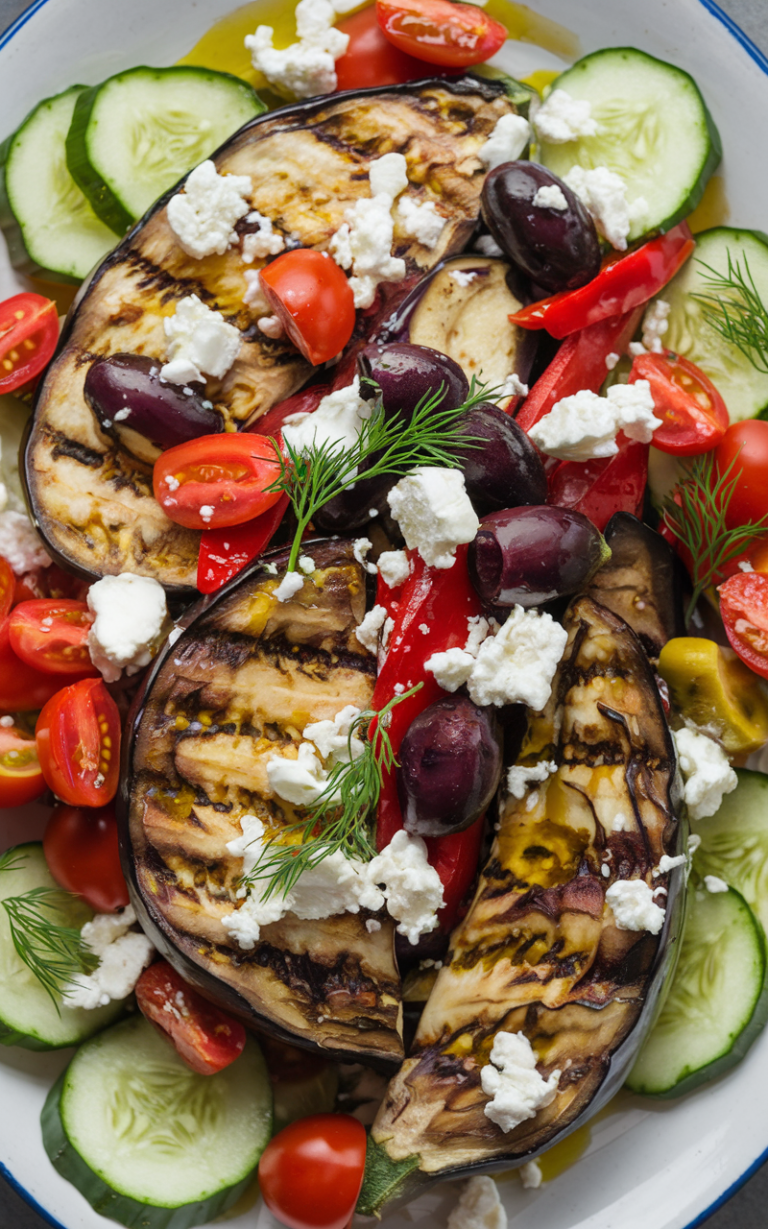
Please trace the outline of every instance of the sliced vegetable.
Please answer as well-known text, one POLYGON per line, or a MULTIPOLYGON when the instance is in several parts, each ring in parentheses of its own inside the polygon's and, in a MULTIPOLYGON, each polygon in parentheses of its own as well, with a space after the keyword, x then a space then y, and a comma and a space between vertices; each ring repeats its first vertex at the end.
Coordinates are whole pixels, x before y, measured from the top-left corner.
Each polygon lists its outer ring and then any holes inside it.
POLYGON ((188 1067, 202 1075, 213 1075, 227 1067, 241 1055, 246 1043, 246 1031, 241 1023, 208 1002, 191 987, 168 962, 160 959, 143 972, 135 988, 137 1005, 146 1018, 167 1036, 188 1067))
POLYGON ((339 265, 326 254, 310 249, 299 249, 284 253, 261 270, 260 279, 263 292, 274 313, 278 316, 288 336, 309 362, 316 366, 332 359, 342 351, 351 338, 356 319, 353 293, 348 279, 339 265))
POLYGON ((582 462, 562 461, 549 477, 549 504, 579 512, 585 516, 602 532, 611 518, 618 512, 625 512, 637 517, 641 514, 647 480, 649 446, 626 438, 620 433, 617 439, 619 450, 615 456, 582 462))
POLYGON ((117 826, 113 807, 93 808, 59 804, 53 810, 47 824, 43 840, 45 856, 52 875, 60 886, 82 898, 98 913, 112 913, 129 904, 128 889, 121 869, 117 826))
POLYGON ((73 806, 98 807, 106 805, 113 799, 117 790, 119 775, 121 724, 117 706, 100 679, 86 679, 63 688, 46 703, 38 719, 35 732, 39 759, 47 783, 60 798, 73 806))
POLYGON ((0 394, 9 393, 21 388, 39 375, 53 355, 59 336, 58 310, 55 302, 33 293, 23 293, 11 297, 0 304, 0 394))
POLYGON ((696 822, 696 833, 702 840, 694 855, 694 869, 701 879, 710 874, 721 879, 742 895, 759 919, 764 929, 768 923, 768 777, 763 773, 737 768, 738 787, 724 797, 716 814, 696 822))
POLYGON ((386 38, 400 50, 433 64, 456 68, 466 67, 486 61, 502 47, 507 37, 507 29, 475 5, 453 3, 448 0, 376 0, 377 19, 386 38))
POLYGON ((346 53, 335 62, 338 90, 346 90, 381 86, 416 80, 425 76, 427 69, 424 59, 417 59, 393 44, 384 34, 378 21, 376 6, 371 5, 335 23, 337 28, 350 38, 346 53))
POLYGON ((38 758, 35 741, 14 726, 0 725, 0 808, 20 806, 29 802, 40 796, 47 789, 38 758))
POLYGON ((216 529, 240 525, 261 515, 279 501, 282 493, 268 489, 281 474, 273 441, 252 433, 224 433, 195 439, 167 450, 158 458, 153 471, 153 487, 156 499, 169 519, 190 529, 216 529))
POLYGON ((20 659, 30 666, 61 676, 75 675, 81 677, 86 674, 98 675, 98 671, 92 665, 88 647, 88 634, 93 622, 93 617, 86 603, 68 599, 42 599, 22 602, 15 606, 9 618, 9 631, 11 647, 20 659))
POLYGON ((695 455, 708 451, 720 443, 729 423, 728 411, 723 399, 709 378, 687 359, 668 351, 663 354, 649 353, 635 357, 629 379, 630 385, 642 379, 649 383, 654 403, 654 416, 661 419, 662 425, 654 430, 653 445, 662 452, 678 455, 695 455))
POLYGON ((229 528, 207 530, 202 533, 198 561, 197 588, 204 594, 215 592, 231 579, 242 571, 245 566, 265 551, 280 525, 288 507, 288 495, 283 493, 271 508, 253 520, 229 528))
POLYGON ((145 1226, 149 1229, 185 1229, 215 1219, 234 1204, 248 1185, 271 1132, 272 1096, 264 1061, 255 1039, 250 1038, 238 1064, 208 1078, 192 1072, 140 1014, 105 1031, 80 1048, 48 1096, 41 1117, 44 1145, 54 1167, 83 1194, 95 1211, 128 1226, 145 1226))
POLYGON ((768 575, 761 573, 740 573, 732 576, 718 587, 721 617, 731 646, 750 669, 768 679, 768 575))
POLYGON ((747 754, 760 748, 768 739, 768 704, 758 681, 731 649, 724 648, 709 639, 685 636, 669 640, 659 655, 658 672, 668 685, 673 703, 684 719, 714 734, 730 755, 747 754))
POLYGON ((350 1114, 318 1114, 297 1121, 284 1128, 267 1144, 259 1163, 259 1186, 267 1208, 289 1229, 346 1229, 353 1215, 362 1184, 366 1155, 366 1128, 350 1114))
POLYGON ((36 669, 17 657, 12 648, 10 638, 10 615, 0 623, 0 712, 27 712, 42 708, 51 697, 60 690, 63 681, 61 677, 36 669))
POLYGON ((725 508, 725 522, 728 529, 736 529, 750 522, 759 522, 768 516, 768 421, 749 421, 732 424, 725 432, 715 451, 715 467, 718 474, 734 485, 725 508))

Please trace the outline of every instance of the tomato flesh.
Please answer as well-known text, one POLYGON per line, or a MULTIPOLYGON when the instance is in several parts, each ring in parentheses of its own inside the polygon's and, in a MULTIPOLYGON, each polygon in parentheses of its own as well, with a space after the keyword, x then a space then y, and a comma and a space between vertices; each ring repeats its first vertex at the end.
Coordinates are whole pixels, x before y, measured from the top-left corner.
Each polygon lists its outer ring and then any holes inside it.
POLYGON ((266 1206, 288 1229, 346 1229, 358 1199, 365 1167, 366 1129, 350 1114, 316 1114, 290 1124, 273 1137, 262 1155, 258 1170, 259 1184, 266 1206))
POLYGON ((479 6, 455 3, 450 0, 376 0, 377 19, 386 38, 398 49, 432 64, 455 68, 466 67, 486 61, 502 47, 507 37, 507 29, 489 16, 479 6))
POLYGON ((768 678, 768 575, 754 572, 734 574, 718 588, 720 611, 728 638, 732 647, 745 664, 762 677, 768 678))
POLYGON ((312 365, 328 362, 342 351, 352 336, 356 320, 353 291, 343 270, 328 255, 309 249, 298 249, 284 253, 261 270, 260 277, 262 288, 272 310, 280 319, 290 339, 312 365))
POLYGON ((388 40, 378 22, 376 8, 372 5, 337 23, 337 29, 348 35, 350 41, 346 53, 336 61, 337 88, 341 91, 369 87, 380 87, 423 78, 429 70, 425 67, 425 61, 403 51, 388 40))
POLYGON ((715 464, 718 474, 725 477, 727 486, 737 479, 725 513, 726 526, 731 529, 753 522, 758 522, 768 515, 768 422, 759 419, 732 424, 725 432, 715 451, 715 464))
POLYGON ((38 754, 46 782, 59 798, 73 806, 99 807, 109 803, 114 797, 118 787, 121 729, 117 706, 100 679, 85 679, 61 689, 44 705, 37 722, 36 735, 38 754))
POLYGON ((227 433, 201 437, 166 450, 155 463, 153 475, 154 494, 169 519, 187 528, 199 530, 216 529, 243 524, 271 508, 280 498, 281 492, 267 490, 279 477, 281 470, 272 441, 260 435, 249 433, 227 433))
POLYGON ((20 659, 13 650, 10 639, 10 615, 0 622, 0 711, 9 712, 26 712, 42 708, 62 686, 62 677, 36 669, 20 659))
POLYGON ((0 556, 0 620, 5 619, 11 609, 14 602, 16 579, 9 563, 4 557, 0 556))
POLYGON ((38 376, 51 358, 55 350, 59 335, 58 310, 55 302, 35 293, 21 293, 0 304, 0 394, 9 393, 20 388, 38 376))
POLYGON ((729 424, 728 410, 722 397, 712 382, 700 368, 682 356, 667 352, 662 354, 650 353, 635 357, 629 380, 630 385, 642 380, 648 381, 654 402, 654 416, 662 420, 662 425, 654 430, 653 443, 660 451, 675 455, 696 455, 709 451, 720 442, 729 424))
POLYGON ((88 633, 94 619, 86 603, 67 599, 58 600, 41 599, 19 603, 12 612, 9 621, 10 642, 13 650, 22 661, 38 669, 60 675, 98 675, 98 671, 92 665, 88 648, 88 633))
POLYGON ((110 807, 92 809, 59 804, 53 811, 47 825, 43 839, 44 854, 52 875, 60 886, 84 898, 96 912, 111 913, 129 904, 129 893, 121 868, 117 825, 114 809, 110 807))
POLYGON ((90 586, 88 582, 76 578, 65 572, 54 563, 49 566, 38 568, 16 577, 13 598, 13 606, 25 601, 46 598, 68 598, 84 602, 90 586))
POLYGON ((35 740, 13 726, 0 726, 0 807, 13 807, 23 805, 37 798, 45 791, 46 787, 38 759, 35 740))
POLYGON ((135 988, 137 1005, 147 1019, 170 1040, 185 1063, 194 1071, 203 1075, 213 1075, 227 1067, 239 1057, 246 1043, 246 1032, 242 1024, 208 1002, 188 984, 168 962, 160 959, 143 972, 135 988))

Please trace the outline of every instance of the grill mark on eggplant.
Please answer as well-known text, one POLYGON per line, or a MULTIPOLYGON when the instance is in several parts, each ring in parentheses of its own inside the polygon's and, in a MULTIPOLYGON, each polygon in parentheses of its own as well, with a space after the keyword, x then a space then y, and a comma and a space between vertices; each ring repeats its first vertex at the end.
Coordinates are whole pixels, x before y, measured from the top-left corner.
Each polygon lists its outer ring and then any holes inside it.
POLYGON ((49 432, 50 438, 56 440, 51 451, 54 458, 66 457, 77 462, 82 465, 92 469, 98 469, 103 466, 107 458, 106 454, 102 454, 66 436, 63 432, 57 430, 49 432))
POLYGON ((175 299, 180 299, 193 293, 204 302, 212 303, 214 296, 200 279, 189 277, 179 277, 159 266, 134 247, 129 247, 123 255, 122 261, 128 270, 138 276, 137 287, 139 291, 158 294, 160 303, 164 306, 175 299))

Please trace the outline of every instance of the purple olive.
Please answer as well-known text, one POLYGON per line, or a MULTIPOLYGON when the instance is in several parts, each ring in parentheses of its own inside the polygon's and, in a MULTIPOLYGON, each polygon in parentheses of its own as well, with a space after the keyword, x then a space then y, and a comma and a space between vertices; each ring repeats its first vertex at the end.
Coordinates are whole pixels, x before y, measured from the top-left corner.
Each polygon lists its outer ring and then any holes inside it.
POLYGON ((186 392, 180 386, 160 380, 160 362, 145 356, 126 354, 117 354, 96 360, 89 369, 85 378, 84 395, 104 430, 117 438, 123 447, 142 460, 153 463, 163 450, 204 435, 220 433, 224 428, 223 418, 204 398, 204 393, 195 387, 186 392))
POLYGON ((484 518, 468 553, 468 564, 471 581, 483 602, 490 606, 537 606, 553 599, 578 592, 606 558, 606 548, 602 535, 582 513, 552 506, 510 508, 484 518))
POLYGON ((478 515, 483 516, 491 512, 521 505, 539 505, 545 502, 547 495, 547 480, 541 457, 527 435, 509 415, 495 405, 483 403, 470 409, 461 419, 461 432, 482 441, 481 445, 467 450, 462 465, 467 492, 478 515))
POLYGON ((550 292, 576 289, 593 279, 600 270, 601 257, 599 240, 595 224, 581 201, 565 183, 541 166, 528 162, 510 162, 501 165, 487 175, 482 192, 482 210, 484 219, 493 236, 505 253, 531 280, 550 292), (536 204, 535 199, 540 189, 547 189, 561 202, 565 198, 565 209, 549 204, 536 204))
MULTIPOLYGON (((467 400, 469 389, 467 378, 459 365, 446 355, 429 347, 402 342, 383 346, 371 345, 364 348, 358 359, 359 374, 379 384, 385 415, 401 414, 407 420, 424 397, 433 395, 443 386, 443 394, 436 408, 447 410, 457 408, 467 400)), ((363 396, 376 394, 363 380, 360 387, 363 396)))
POLYGON ((437 701, 424 710, 411 724, 400 747, 397 785, 405 829, 413 835, 425 837, 440 836, 465 829, 481 815, 492 799, 498 785, 502 764, 501 746, 495 716, 477 706, 467 696, 455 695, 437 701))

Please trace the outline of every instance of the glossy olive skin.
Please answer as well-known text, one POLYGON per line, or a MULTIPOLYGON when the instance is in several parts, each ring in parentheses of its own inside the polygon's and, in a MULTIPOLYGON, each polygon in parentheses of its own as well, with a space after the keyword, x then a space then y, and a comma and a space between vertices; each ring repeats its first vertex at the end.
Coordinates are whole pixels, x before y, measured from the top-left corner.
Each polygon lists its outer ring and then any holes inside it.
POLYGON ((429 347, 402 342, 382 346, 370 345, 362 350, 358 359, 358 367, 361 380, 361 395, 365 397, 377 395, 370 385, 366 386, 364 377, 379 384, 384 409, 387 416, 399 414, 408 421, 422 398, 433 396, 443 385, 443 394, 436 408, 448 410, 457 408, 467 400, 469 389, 467 378, 459 365, 448 356, 429 347))
POLYGON ((593 279, 599 271, 601 260, 599 240, 594 222, 581 201, 569 187, 543 167, 529 162, 509 162, 495 168, 486 178, 481 197, 483 217, 494 238, 511 261, 539 286, 551 293, 578 288, 593 279), (533 204, 538 189, 553 185, 559 186, 569 205, 563 210, 533 204))
POLYGON ((524 607, 533 607, 580 591, 605 558, 605 543, 596 527, 581 513, 552 506, 530 506, 510 509, 485 517, 468 551, 468 568, 472 583, 485 605, 509 607, 518 604, 524 607))
POLYGON ((547 499, 547 480, 541 456, 526 434, 510 416, 497 406, 485 402, 469 410, 461 419, 461 431, 466 435, 482 441, 480 445, 467 450, 461 465, 468 494, 477 513, 481 517, 492 512, 522 505, 541 505, 547 499))
POLYGON ((104 430, 116 436, 129 451, 152 463, 163 450, 207 434, 220 433, 225 428, 221 415, 204 404, 205 393, 194 389, 188 396, 180 386, 159 380, 161 363, 148 357, 128 354, 117 354, 106 358, 99 359, 90 366, 85 379, 84 395, 104 430), (126 409, 131 410, 126 418, 116 420, 115 415, 126 409))
POLYGON ((423 711, 411 724, 400 747, 397 785, 405 829, 412 834, 424 837, 440 836, 466 829, 482 814, 494 796, 501 775, 502 755, 496 719, 487 709, 479 708, 467 696, 455 695, 438 700, 423 711))

